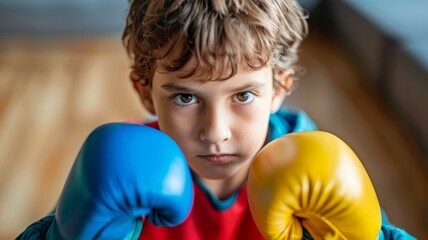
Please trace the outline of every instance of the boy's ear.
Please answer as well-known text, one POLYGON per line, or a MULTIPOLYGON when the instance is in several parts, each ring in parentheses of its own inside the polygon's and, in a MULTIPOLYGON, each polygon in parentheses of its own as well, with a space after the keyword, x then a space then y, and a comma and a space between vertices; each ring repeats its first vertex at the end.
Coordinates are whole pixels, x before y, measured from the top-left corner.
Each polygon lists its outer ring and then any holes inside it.
POLYGON ((146 83, 142 83, 143 80, 138 77, 133 71, 130 76, 130 78, 133 84, 134 89, 136 90, 139 96, 141 101, 148 112, 154 115, 155 115, 155 111, 153 101, 152 102, 151 88, 150 84, 146 83))
POLYGON ((134 88, 137 91, 141 101, 146 109, 149 113, 154 115, 156 114, 155 111, 152 99, 151 92, 151 88, 149 84, 144 84, 144 85, 138 82, 133 82, 134 88))
POLYGON ((291 88, 294 80, 293 76, 294 75, 287 72, 282 72, 284 73, 279 74, 277 79, 273 81, 275 82, 273 83, 274 87, 274 91, 271 108, 271 112, 273 113, 277 111, 278 111, 291 88))

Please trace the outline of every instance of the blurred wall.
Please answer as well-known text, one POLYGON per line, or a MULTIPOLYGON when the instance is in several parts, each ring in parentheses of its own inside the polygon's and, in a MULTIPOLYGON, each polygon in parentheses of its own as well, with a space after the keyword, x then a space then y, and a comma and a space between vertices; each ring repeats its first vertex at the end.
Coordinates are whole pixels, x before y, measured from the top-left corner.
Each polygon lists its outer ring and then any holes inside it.
POLYGON ((55 34, 59 34, 71 36, 76 35, 90 35, 117 32, 121 32, 123 28, 129 6, 128 1, 124 0, 0 0, 0 36, 15 35, 26 35, 47 36, 55 34))

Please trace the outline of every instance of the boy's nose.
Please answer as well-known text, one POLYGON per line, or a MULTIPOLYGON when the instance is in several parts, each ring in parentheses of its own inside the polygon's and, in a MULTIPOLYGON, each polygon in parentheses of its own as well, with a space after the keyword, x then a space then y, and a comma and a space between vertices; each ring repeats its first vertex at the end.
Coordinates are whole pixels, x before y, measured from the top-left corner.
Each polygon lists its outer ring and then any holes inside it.
POLYGON ((227 114, 219 110, 211 110, 211 111, 203 113, 201 117, 201 122, 202 126, 200 132, 200 139, 206 143, 213 144, 217 145, 230 139, 231 137, 231 132, 229 127, 227 114))

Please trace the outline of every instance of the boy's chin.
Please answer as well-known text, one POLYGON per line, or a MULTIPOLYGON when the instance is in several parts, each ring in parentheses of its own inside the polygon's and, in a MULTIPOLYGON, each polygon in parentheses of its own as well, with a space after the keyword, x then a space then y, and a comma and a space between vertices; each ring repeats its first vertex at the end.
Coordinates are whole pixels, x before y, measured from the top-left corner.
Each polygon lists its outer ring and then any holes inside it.
POLYGON ((193 170, 194 174, 203 180, 231 180, 234 178, 243 178, 240 176, 246 176, 249 169, 245 168, 245 169, 237 167, 225 167, 223 168, 212 168, 208 170, 203 170, 199 171, 197 170, 193 170))

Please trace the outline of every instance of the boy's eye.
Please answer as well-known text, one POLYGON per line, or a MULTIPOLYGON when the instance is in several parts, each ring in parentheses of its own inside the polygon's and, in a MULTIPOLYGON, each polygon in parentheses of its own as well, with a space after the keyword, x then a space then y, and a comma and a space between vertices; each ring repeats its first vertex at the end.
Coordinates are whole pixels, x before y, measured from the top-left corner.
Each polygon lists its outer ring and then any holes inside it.
POLYGON ((237 94, 236 94, 233 99, 234 103, 235 102, 246 104, 249 103, 253 101, 255 96, 253 93, 249 92, 242 92, 237 94))
POLYGON ((197 102, 197 97, 191 94, 185 94, 182 93, 175 95, 174 98, 173 98, 176 103, 180 105, 188 105, 193 104, 197 102))

